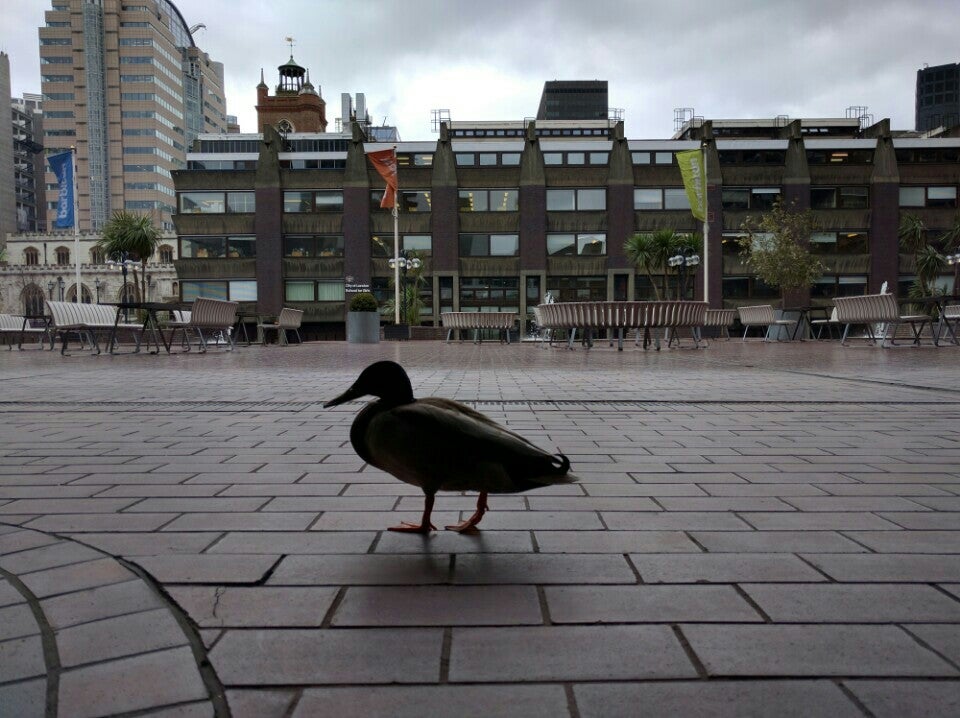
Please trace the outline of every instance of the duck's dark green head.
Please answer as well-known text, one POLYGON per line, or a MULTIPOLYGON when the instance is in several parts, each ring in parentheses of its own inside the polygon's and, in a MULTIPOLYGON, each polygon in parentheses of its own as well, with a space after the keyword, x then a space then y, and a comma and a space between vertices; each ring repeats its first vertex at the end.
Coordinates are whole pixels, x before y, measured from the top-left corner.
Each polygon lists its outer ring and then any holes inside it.
POLYGON ((335 406, 366 395, 376 396, 388 404, 397 405, 413 402, 412 386, 405 371, 399 364, 391 361, 379 361, 365 368, 353 385, 339 396, 325 403, 324 407, 335 406))

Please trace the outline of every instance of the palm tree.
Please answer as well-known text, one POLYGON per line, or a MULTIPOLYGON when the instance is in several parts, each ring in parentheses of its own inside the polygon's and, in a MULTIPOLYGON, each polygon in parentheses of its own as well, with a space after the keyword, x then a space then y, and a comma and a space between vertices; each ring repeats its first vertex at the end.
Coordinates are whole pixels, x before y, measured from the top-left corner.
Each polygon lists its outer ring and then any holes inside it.
MULTIPOLYGON (((140 298, 146 298, 146 265, 150 258, 156 251, 162 239, 160 230, 155 226, 150 216, 137 214, 118 209, 103 227, 102 237, 96 245, 102 249, 107 257, 117 257, 126 256, 140 261, 141 265, 140 287, 136 288, 140 298)), ((133 281, 136 287, 136 276, 133 281)))
POLYGON ((660 299, 659 289, 653 277, 654 257, 654 249, 651 233, 635 233, 625 242, 624 247, 626 255, 634 265, 644 270, 654 290, 656 299, 660 299))
POLYGON ((645 271, 653 287, 656 300, 668 296, 668 277, 666 269, 668 259, 675 254, 683 245, 684 235, 680 235, 671 229, 661 229, 651 233, 636 233, 627 240, 624 246, 627 257, 645 271), (655 269, 662 274, 662 295, 653 276, 655 269))
MULTIPOLYGON (((913 254, 917 278, 910 290, 910 298, 929 296, 937 292, 936 279, 946 268, 946 259, 930 241, 930 234, 924 221, 916 215, 907 214, 901 220, 898 230, 899 246, 913 254)), ((952 227, 943 235, 944 249, 950 249, 960 238, 960 218, 956 218, 952 227)))

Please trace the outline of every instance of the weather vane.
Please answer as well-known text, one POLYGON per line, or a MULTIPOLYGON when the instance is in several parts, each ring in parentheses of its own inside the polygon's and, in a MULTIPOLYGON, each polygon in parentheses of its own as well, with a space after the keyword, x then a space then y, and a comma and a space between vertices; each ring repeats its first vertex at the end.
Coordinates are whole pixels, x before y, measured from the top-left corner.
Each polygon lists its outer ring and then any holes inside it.
POLYGON ((291 57, 293 56, 294 38, 289 36, 285 38, 286 42, 288 42, 290 46, 290 51, 291 57))

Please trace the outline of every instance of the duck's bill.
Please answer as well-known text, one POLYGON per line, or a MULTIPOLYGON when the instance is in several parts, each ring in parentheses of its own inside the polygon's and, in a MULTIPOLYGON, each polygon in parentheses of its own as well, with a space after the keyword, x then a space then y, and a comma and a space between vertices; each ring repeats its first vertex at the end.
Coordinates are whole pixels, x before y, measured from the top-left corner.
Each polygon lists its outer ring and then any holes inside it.
POLYGON ((347 391, 323 404, 323 408, 327 408, 339 405, 364 395, 353 386, 351 386, 347 391))

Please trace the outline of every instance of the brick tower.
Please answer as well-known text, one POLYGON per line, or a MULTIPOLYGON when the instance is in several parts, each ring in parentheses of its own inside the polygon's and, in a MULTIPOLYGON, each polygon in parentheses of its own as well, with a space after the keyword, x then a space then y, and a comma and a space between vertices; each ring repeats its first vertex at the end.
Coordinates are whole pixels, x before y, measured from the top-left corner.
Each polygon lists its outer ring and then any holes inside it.
POLYGON ((289 61, 279 67, 279 83, 274 96, 270 96, 261 69, 261 80, 257 87, 257 97, 258 131, 262 132, 265 126, 272 126, 284 135, 291 132, 325 132, 327 125, 325 114, 325 102, 316 88, 310 83, 308 71, 296 63, 292 55, 289 61))

